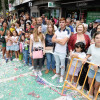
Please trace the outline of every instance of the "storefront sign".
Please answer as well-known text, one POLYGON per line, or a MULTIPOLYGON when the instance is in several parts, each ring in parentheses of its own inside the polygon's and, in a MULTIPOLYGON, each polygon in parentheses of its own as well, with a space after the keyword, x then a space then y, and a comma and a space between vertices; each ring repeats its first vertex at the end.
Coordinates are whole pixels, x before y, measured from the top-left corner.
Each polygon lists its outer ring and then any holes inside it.
POLYGON ((48 2, 48 7, 60 7, 60 5, 55 3, 56 2, 48 2))
POLYGON ((97 19, 100 19, 100 12, 88 12, 87 14, 87 18, 86 22, 88 23, 92 22, 97 19))
POLYGON ((87 6, 87 3, 85 2, 81 2, 83 3, 77 3, 76 6, 79 7, 83 6, 87 6))
POLYGON ((32 7, 32 2, 29 2, 29 7, 32 7))

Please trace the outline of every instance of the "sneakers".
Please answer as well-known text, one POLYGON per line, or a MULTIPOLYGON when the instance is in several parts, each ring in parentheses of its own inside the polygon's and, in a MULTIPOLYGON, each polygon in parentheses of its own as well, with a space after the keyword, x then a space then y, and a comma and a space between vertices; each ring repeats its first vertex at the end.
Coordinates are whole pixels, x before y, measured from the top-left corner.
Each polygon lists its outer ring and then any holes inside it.
POLYGON ((82 88, 82 86, 78 85, 77 88, 79 90, 83 89, 82 88))
POLYGON ((16 61, 19 61, 18 57, 17 59, 16 57, 16 61))
POLYGON ((11 56, 10 60, 12 61, 13 60, 11 56))
MULTIPOLYGON (((89 94, 89 96, 92 100, 93 99, 93 95, 89 94)), ((90 91, 87 91, 87 95, 89 92, 90 91)))
POLYGON ((61 75, 59 82, 62 83, 63 81, 63 77, 61 75))
POLYGON ((6 64, 8 61, 8 59, 6 59, 6 64))
POLYGON ((76 83, 75 82, 72 84, 75 88, 76 87, 76 83))
POLYGON ((53 69, 53 73, 56 74, 56 69, 53 69))
POLYGON ((27 64, 24 64, 24 66, 27 66, 27 64))
POLYGON ((32 66, 28 69, 31 70, 33 69, 33 66, 32 66))
POLYGON ((42 76, 42 72, 40 70, 38 73, 38 76, 42 76))
POLYGON ((45 74, 48 74, 49 72, 48 68, 45 72, 45 74))
POLYGON ((30 64, 27 66, 31 67, 33 65, 30 64))
POLYGON ((32 72, 36 71, 34 70, 33 68, 32 72))
POLYGON ((51 78, 54 79, 58 77, 60 76, 56 74, 51 78))
POLYGON ((34 70, 34 74, 37 78, 38 75, 36 70, 34 70))

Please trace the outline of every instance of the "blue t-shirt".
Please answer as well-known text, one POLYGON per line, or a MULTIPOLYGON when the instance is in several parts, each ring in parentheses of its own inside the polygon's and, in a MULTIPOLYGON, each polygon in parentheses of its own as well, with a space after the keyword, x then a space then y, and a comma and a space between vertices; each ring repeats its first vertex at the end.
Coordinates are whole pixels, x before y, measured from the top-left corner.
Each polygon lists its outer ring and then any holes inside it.
POLYGON ((74 32, 74 30, 72 26, 70 24, 69 27, 71 30, 71 32, 74 32))
POLYGON ((53 44, 52 39, 53 35, 46 34, 45 42, 46 48, 48 46, 52 46, 53 48, 54 42, 53 44))

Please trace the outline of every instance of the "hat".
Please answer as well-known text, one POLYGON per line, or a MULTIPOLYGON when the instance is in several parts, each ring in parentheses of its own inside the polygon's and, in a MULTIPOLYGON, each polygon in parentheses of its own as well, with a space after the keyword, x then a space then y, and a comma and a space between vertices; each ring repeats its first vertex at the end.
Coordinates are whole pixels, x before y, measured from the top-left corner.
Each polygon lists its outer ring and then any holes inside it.
POLYGON ((100 23, 100 19, 97 19, 93 22, 97 23, 100 23))

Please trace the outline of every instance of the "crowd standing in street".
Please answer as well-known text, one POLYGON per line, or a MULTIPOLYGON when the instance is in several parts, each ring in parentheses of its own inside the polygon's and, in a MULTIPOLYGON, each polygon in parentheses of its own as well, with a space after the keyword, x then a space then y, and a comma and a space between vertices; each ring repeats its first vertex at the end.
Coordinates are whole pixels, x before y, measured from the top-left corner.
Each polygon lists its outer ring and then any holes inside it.
MULTIPOLYGON (((88 24, 85 23, 83 19, 81 20, 76 20, 74 23, 74 20, 70 18, 61 18, 59 19, 55 18, 49 19, 43 15, 43 16, 36 18, 30 17, 29 13, 22 13, 17 19, 16 15, 10 16, 6 19, 2 17, 0 17, 0 42, 2 42, 2 59, 4 59, 6 63, 10 60, 13 61, 11 60, 19 61, 19 57, 22 53, 23 57, 22 61, 24 62, 24 66, 29 66, 29 69, 33 71, 35 76, 42 76, 42 67, 44 66, 45 60, 47 61, 45 74, 48 74, 52 68, 52 70, 55 75, 50 79, 55 79, 55 78, 60 76, 59 82, 63 82, 66 68, 67 61, 65 61, 66 57, 70 56, 71 58, 74 57, 78 57, 83 59, 83 63, 85 63, 88 59, 88 58, 92 56, 90 60, 91 62, 95 64, 95 66, 92 66, 89 72, 88 77, 88 83, 90 87, 93 77, 95 71, 98 70, 98 72, 95 79, 96 80, 94 86, 91 91, 90 93, 90 97, 92 98, 96 96, 97 91, 100 85, 100 73, 99 69, 100 63, 100 26, 99 22, 95 21, 88 24), (15 58, 12 57, 15 56, 15 58)), ((78 76, 78 72, 79 74, 82 64, 82 62, 80 62, 75 73, 73 86, 74 84, 75 86, 78 76)), ((73 70, 71 70, 75 68, 74 64, 76 61, 74 60, 71 67, 69 79, 69 82, 72 76, 73 70)))

